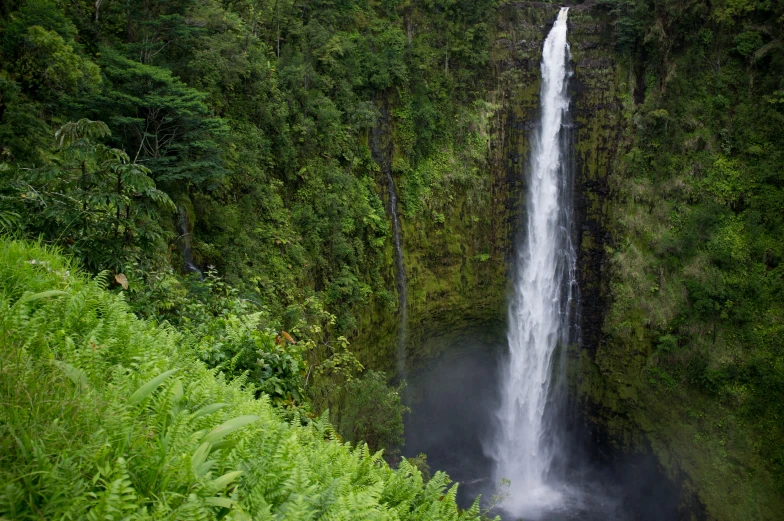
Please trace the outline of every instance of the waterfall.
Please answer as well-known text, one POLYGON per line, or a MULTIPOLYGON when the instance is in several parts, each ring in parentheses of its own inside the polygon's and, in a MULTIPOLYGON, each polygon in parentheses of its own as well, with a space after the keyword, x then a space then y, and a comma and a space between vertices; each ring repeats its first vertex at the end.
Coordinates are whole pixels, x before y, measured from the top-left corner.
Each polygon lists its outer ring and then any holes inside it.
POLYGON ((185 209, 181 205, 178 209, 179 218, 177 228, 179 235, 180 246, 183 259, 183 268, 186 273, 198 273, 202 275, 201 271, 193 260, 191 234, 192 226, 185 209))
POLYGON ((401 312, 400 321, 400 329, 398 337, 397 354, 397 368, 398 376, 401 380, 405 380, 406 376, 406 352, 407 320, 407 288, 405 267, 402 248, 401 229, 398 212, 398 203, 396 191, 390 167, 384 168, 387 179, 393 228, 393 239, 395 251, 396 276, 398 289, 399 303, 401 312))
POLYGON ((382 103, 380 107, 381 119, 378 124, 372 130, 371 152, 376 162, 386 177, 389 197, 390 211, 393 229, 393 242, 395 254, 396 281, 400 311, 400 320, 397 344, 397 376, 402 381, 406 379, 406 349, 407 327, 407 283, 402 244, 402 233, 399 215, 397 192, 392 174, 391 163, 391 144, 386 147, 382 146, 384 128, 389 126, 388 121, 389 117, 387 103, 382 103))
POLYGON ((541 67, 540 122, 531 139, 531 159, 528 173, 527 214, 525 235, 517 245, 514 286, 508 313, 508 335, 509 351, 500 381, 501 404, 497 413, 497 431, 488 451, 494 462, 494 479, 497 484, 505 479, 510 481, 508 496, 500 506, 513 516, 537 517, 537 511, 549 509, 561 501, 563 488, 554 472, 554 461, 560 453, 557 424, 553 419, 558 409, 560 370, 554 365, 559 349, 568 343, 575 273, 575 255, 571 242, 572 182, 569 122, 567 15, 568 8, 562 8, 544 43, 541 67))

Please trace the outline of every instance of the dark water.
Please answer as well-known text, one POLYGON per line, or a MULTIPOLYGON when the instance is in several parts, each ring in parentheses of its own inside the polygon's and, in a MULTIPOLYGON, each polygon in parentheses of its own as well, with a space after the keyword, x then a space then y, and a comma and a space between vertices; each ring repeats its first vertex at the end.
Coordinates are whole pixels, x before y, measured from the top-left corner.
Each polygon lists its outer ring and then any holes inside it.
MULTIPOLYGON (((410 374, 406 394, 411 411, 406 420, 406 444, 402 453, 409 458, 425 452, 432 472, 443 470, 459 483, 458 504, 466 509, 480 493, 485 506, 499 488, 492 481, 492 462, 485 454, 483 443, 493 435, 494 421, 492 416, 498 408, 498 369, 506 349, 505 331, 496 326, 471 329, 453 340, 446 351, 422 370, 410 374)), ((567 421, 571 425, 567 434, 573 449, 565 471, 567 485, 556 508, 533 513, 526 519, 544 521, 663 521, 680 519, 678 487, 662 476, 652 456, 629 456, 614 453, 608 444, 599 442, 590 427, 567 421)), ((495 507, 491 513, 502 517, 503 521, 515 521, 505 516, 502 508, 495 507)))

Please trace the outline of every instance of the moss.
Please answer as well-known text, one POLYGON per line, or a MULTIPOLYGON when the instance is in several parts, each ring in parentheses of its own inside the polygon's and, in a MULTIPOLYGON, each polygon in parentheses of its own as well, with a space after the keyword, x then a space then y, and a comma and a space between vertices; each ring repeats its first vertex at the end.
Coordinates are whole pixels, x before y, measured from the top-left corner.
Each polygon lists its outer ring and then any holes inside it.
MULTIPOLYGON (((658 339, 649 325, 668 316, 664 300, 677 297, 661 274, 647 274, 631 287, 612 269, 620 255, 627 255, 627 262, 644 263, 645 244, 628 243, 620 225, 627 209, 618 191, 620 169, 631 146, 634 74, 610 50, 606 22, 588 9, 573 9, 569 16, 574 98, 573 112, 576 173, 575 186, 582 346, 570 349, 570 394, 578 400, 587 419, 621 451, 654 453, 666 475, 682 486, 683 518, 772 519, 782 506, 763 463, 755 451, 756 438, 734 415, 730 406, 682 387, 672 375, 654 369, 650 362, 656 353, 658 339), (624 297, 652 291, 659 309, 624 307, 624 297)), ((537 116, 541 41, 555 16, 555 7, 512 4, 500 8, 487 81, 486 100, 496 107, 489 126, 490 140, 486 167, 479 185, 456 187, 430 196, 436 212, 403 218, 403 239, 408 281, 408 359, 412 370, 438 355, 462 329, 482 321, 503 321, 507 288, 506 276, 524 205, 524 171, 530 146, 527 139, 537 116), (477 197, 477 186, 487 187, 488 197, 477 197)), ((364 363, 389 370, 394 368, 399 310, 373 310, 359 314, 361 335, 356 340, 364 363)), ((392 282, 394 273, 390 248, 385 276, 392 282)))
MULTIPOLYGON (((490 60, 484 103, 477 103, 465 118, 483 121, 489 138, 485 146, 472 144, 483 151, 482 168, 461 180, 444 185, 433 184, 425 205, 404 204, 405 210, 401 216, 408 299, 408 330, 406 351, 409 368, 413 370, 439 354, 449 343, 452 333, 478 323, 497 322, 505 315, 508 267, 520 218, 525 190, 523 170, 528 161, 528 135, 537 117, 541 43, 557 12, 556 7, 507 5, 499 9, 490 60), (496 109, 488 115, 488 106, 496 109)), ((370 367, 394 372, 399 323, 399 309, 387 310, 377 306, 367 312, 358 312, 358 334, 352 342, 361 361, 370 367)), ((392 141, 392 163, 398 189, 406 187, 409 162, 395 155, 403 146, 392 141)), ((462 165, 448 167, 457 157, 448 149, 429 157, 433 168, 460 170, 462 165)), ((384 275, 389 287, 394 287, 394 264, 390 245, 384 275)), ((383 142, 394 140, 395 128, 385 128, 383 142)), ((389 202, 384 179, 378 178, 378 189, 389 202)))

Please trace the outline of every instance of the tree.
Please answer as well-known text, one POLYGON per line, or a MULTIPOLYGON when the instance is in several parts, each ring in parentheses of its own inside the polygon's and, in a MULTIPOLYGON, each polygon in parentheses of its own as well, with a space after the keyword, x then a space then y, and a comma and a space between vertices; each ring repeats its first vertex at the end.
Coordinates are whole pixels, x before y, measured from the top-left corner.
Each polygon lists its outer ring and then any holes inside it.
POLYGON ((174 211, 174 205, 168 196, 156 188, 148 168, 132 161, 124 151, 106 146, 96 141, 110 135, 109 129, 104 122, 84 119, 67 123, 56 132, 56 148, 52 163, 39 168, 17 168, 3 188, 7 195, 0 201, 9 206, 5 212, 17 211, 26 217, 22 228, 30 235, 42 235, 48 240, 73 250, 90 270, 112 269, 120 272, 126 264, 146 255, 152 255, 163 250, 165 234, 159 223, 159 211, 174 211))
POLYGON ((164 183, 183 181, 195 185, 221 177, 225 173, 217 140, 226 135, 228 128, 224 121, 213 116, 205 100, 206 94, 186 85, 166 69, 133 61, 107 48, 103 53, 101 62, 111 86, 95 99, 88 100, 94 111, 107 119, 122 133, 120 143, 130 152, 132 164, 142 163, 153 171, 156 181, 164 183))
POLYGON ((33 0, 24 4, 3 28, 2 35, 2 55, 12 78, 20 84, 29 94, 43 101, 55 102, 64 96, 95 89, 101 82, 98 66, 80 52, 79 45, 75 42, 76 28, 53 3, 45 0, 33 0))
POLYGON ((403 415, 410 410, 401 401, 402 386, 394 388, 387 385, 384 374, 374 371, 369 371, 361 378, 352 380, 346 384, 343 405, 333 419, 338 430, 345 439, 354 443, 365 441, 372 451, 386 449, 388 456, 394 457, 403 443, 403 415))

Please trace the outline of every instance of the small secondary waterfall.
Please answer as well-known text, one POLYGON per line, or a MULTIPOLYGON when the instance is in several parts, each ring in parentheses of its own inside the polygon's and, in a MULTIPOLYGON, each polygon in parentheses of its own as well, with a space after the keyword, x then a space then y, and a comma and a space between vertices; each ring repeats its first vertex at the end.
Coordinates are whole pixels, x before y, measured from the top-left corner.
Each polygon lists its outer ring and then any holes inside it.
POLYGON ((509 495, 500 506, 513 516, 537 516, 537 511, 549 509, 560 501, 563 489, 553 471, 554 461, 560 451, 557 425, 553 424, 559 393, 559 369, 553 367, 558 348, 568 343, 575 273, 575 254, 570 240, 572 205, 570 141, 568 127, 569 96, 567 87, 568 77, 567 8, 562 8, 544 43, 541 67, 540 118, 538 128, 531 137, 532 144, 527 199, 527 223, 524 239, 517 245, 514 290, 509 306, 508 342, 509 351, 501 380, 501 404, 497 414, 497 431, 488 452, 495 463, 493 479, 498 483, 505 479, 510 481, 509 495))
POLYGON ((192 225, 184 208, 180 206, 178 209, 179 221, 178 219, 177 229, 180 235, 179 236, 181 251, 183 259, 183 267, 186 273, 197 273, 202 274, 201 270, 198 267, 193 260, 191 234, 192 225))
POLYGON ((407 283, 402 244, 402 233, 399 215, 397 191, 392 174, 391 165, 391 146, 382 151, 383 128, 388 125, 388 109, 385 104, 381 104, 381 121, 372 129, 372 144, 371 151, 374 159, 386 177, 389 196, 390 210, 393 228, 393 243, 395 251, 396 280, 400 310, 400 323, 397 344, 397 375, 400 380, 405 380, 407 375, 406 366, 407 311, 407 283))
POLYGON ((401 380, 405 380, 406 376, 406 353, 405 348, 407 332, 407 290, 405 266, 402 247, 401 228, 399 220, 398 207, 398 201, 394 181, 391 173, 391 169, 387 167, 384 170, 387 177, 393 228, 393 234, 395 253, 396 275, 401 314, 400 321, 400 329, 398 337, 397 354, 397 368, 398 376, 401 380))

